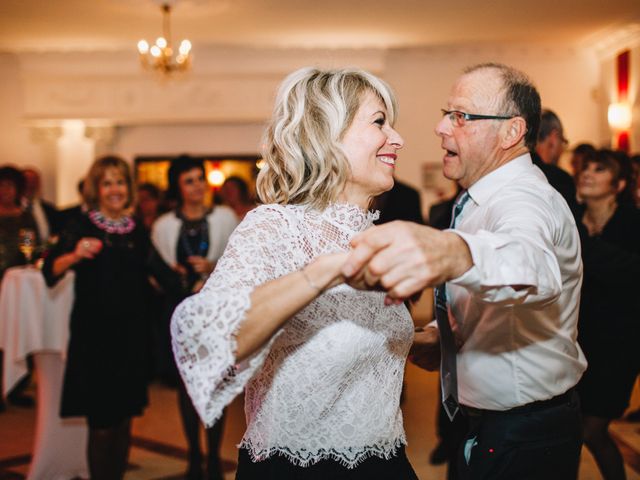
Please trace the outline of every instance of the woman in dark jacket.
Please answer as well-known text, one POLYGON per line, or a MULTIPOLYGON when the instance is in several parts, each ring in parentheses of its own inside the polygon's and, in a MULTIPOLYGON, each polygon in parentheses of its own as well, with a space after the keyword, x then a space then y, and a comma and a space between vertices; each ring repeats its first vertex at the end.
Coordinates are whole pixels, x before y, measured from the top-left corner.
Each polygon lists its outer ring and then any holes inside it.
MULTIPOLYGON (((578 386, 582 403, 585 443, 595 458, 605 480, 626 478, 621 453, 607 431, 611 420, 622 416, 629 404, 632 388, 640 366, 640 357, 635 353, 640 337, 638 322, 640 303, 637 287, 637 273, 640 269, 640 213, 632 204, 631 189, 633 182, 628 158, 619 152, 599 150, 594 157, 586 159, 578 178, 578 195, 583 201, 584 210, 581 220, 588 233, 590 245, 598 244, 608 252, 604 261, 607 265, 594 264, 594 258, 585 257, 579 326, 579 342, 589 363, 586 371, 578 386)), ((583 255, 589 255, 586 248, 583 255)))

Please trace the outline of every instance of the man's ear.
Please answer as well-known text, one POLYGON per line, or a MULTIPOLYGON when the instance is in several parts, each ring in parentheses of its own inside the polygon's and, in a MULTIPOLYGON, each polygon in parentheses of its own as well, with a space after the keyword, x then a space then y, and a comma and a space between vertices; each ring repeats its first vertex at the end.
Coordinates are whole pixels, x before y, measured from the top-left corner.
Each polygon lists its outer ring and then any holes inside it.
POLYGON ((625 179, 619 179, 617 183, 617 193, 619 193, 623 191, 626 187, 627 183, 625 179))
POLYGON ((521 142, 527 131, 526 121, 523 118, 518 116, 506 121, 503 127, 502 138, 502 148, 506 150, 511 148, 521 142))

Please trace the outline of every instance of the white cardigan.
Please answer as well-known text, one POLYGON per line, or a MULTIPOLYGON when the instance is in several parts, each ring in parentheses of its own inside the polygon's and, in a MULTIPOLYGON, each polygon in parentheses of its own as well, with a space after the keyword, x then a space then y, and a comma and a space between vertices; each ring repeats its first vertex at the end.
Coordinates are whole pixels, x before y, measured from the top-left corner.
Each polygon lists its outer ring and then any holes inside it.
MULTIPOLYGON (((177 264, 177 246, 182 220, 180 220, 173 211, 160 216, 154 223, 152 227, 151 238, 153 244, 162 258, 168 265, 173 266, 177 264)), ((237 217, 231 209, 225 206, 216 206, 211 213, 207 216, 207 220, 209 233, 209 249, 207 255, 208 261, 217 261, 221 256, 226 246, 229 237, 238 223, 237 217)))

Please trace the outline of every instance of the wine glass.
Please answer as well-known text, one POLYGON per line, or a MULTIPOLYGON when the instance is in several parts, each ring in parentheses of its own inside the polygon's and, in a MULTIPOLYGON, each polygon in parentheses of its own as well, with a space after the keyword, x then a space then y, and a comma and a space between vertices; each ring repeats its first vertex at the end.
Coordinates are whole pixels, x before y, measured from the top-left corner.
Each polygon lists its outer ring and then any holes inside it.
POLYGON ((36 239, 35 230, 28 228, 23 228, 19 230, 19 248, 20 252, 24 255, 27 264, 31 264, 32 256, 36 246, 36 239))

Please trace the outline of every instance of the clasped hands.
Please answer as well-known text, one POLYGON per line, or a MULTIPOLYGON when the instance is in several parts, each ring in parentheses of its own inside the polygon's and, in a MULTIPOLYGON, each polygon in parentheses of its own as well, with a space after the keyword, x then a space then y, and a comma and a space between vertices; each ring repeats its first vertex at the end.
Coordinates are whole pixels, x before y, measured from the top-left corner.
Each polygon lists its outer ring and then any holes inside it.
MULTIPOLYGON (((465 241, 455 233, 441 231, 428 227, 409 222, 393 222, 380 226, 374 227, 356 236, 351 243, 353 248, 341 269, 347 283, 355 288, 381 290, 386 291, 385 305, 398 304, 421 293, 425 288, 433 287, 463 274, 473 265, 471 254, 465 241)), ((440 361, 439 331, 435 327, 417 328, 409 356, 410 360, 418 366, 430 371, 438 369, 440 361)))
POLYGON ((403 302, 426 288, 434 286, 461 275, 469 269, 473 263, 469 249, 465 241, 455 233, 444 231, 410 222, 397 221, 373 227, 354 237, 351 242, 353 248, 347 257, 341 272, 348 284, 358 289, 381 290, 387 292, 385 303, 389 305, 403 302))

